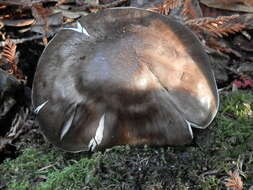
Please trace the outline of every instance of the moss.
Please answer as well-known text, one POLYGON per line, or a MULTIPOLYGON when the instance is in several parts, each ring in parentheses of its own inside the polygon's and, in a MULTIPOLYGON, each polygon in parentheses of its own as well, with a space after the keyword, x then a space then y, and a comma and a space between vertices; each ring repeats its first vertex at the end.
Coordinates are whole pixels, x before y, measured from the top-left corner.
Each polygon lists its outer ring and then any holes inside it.
POLYGON ((201 184, 202 190, 219 190, 221 189, 221 185, 220 185, 221 183, 219 179, 218 179, 214 176, 210 176, 205 179, 206 180, 201 181, 201 184))
POLYGON ((55 189, 53 190, 60 189, 82 189, 89 188, 89 183, 94 183, 96 182, 96 178, 93 174, 95 163, 96 165, 96 160, 92 159, 83 158, 74 164, 67 167, 62 170, 58 170, 53 172, 49 174, 46 182, 45 183, 41 183, 36 189, 41 190, 46 190, 55 189))
POLYGON ((238 92, 222 98, 221 111, 217 118, 217 123, 216 138, 220 145, 222 145, 220 148, 226 152, 225 156, 232 157, 236 157, 250 149, 249 142, 253 136, 253 93, 238 93, 238 92))
MULTIPOLYGON (((17 159, 13 160, 5 160, 5 161, 0 167, 0 176, 4 176, 3 177, 2 181, 5 181, 7 186, 11 189, 26 189, 27 186, 30 186, 32 181, 38 180, 39 176, 43 174, 44 175, 45 175, 45 171, 40 171, 41 168, 51 165, 57 161, 56 153, 51 151, 46 153, 40 150, 31 149, 27 148, 17 159)), ((53 171, 53 170, 54 169, 50 168, 46 171, 49 173, 53 171)))
POLYGON ((166 189, 191 189, 196 190, 200 189, 208 190, 225 189, 224 182, 228 176, 227 172, 237 169, 241 174, 245 189, 249 188, 252 184, 253 178, 253 121, 252 117, 253 101, 253 97, 252 93, 246 92, 229 93, 222 96, 220 110, 215 120, 210 127, 204 130, 194 130, 195 137, 195 141, 192 145, 184 147, 169 147, 151 148, 147 146, 137 148, 126 146, 115 147, 104 152, 99 152, 92 155, 82 154, 69 154, 53 148, 49 148, 43 143, 39 149, 29 148, 23 151, 21 155, 13 160, 6 160, 0 167, 0 186, 5 185, 7 189, 15 190, 26 189, 48 190, 53 189, 145 189, 153 190, 166 189))
POLYGON ((8 189, 11 189, 16 190, 17 189, 22 190, 26 190, 30 188, 30 186, 29 182, 24 182, 26 181, 17 182, 15 179, 13 182, 8 185, 8 189))
POLYGON ((19 190, 22 189, 38 189, 42 190, 49 189, 56 189, 60 188, 69 189, 65 187, 74 187, 71 189, 83 189, 84 185, 91 182, 95 183, 95 177, 91 176, 96 163, 96 159, 83 158, 79 160, 75 160, 69 161, 65 160, 64 154, 58 150, 54 149, 47 151, 44 149, 31 149, 27 148, 16 160, 6 160, 0 167, 0 176, 2 176, 1 182, 5 182, 7 189, 19 190))

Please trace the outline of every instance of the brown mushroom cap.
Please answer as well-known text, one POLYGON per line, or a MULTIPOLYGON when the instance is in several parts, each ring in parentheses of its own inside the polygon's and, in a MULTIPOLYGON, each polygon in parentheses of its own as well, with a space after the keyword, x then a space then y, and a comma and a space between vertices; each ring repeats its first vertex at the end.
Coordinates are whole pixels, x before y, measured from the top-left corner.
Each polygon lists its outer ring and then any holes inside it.
POLYGON ((128 144, 137 145, 142 144, 159 145, 181 145, 190 143, 193 137, 190 126, 204 128, 212 121, 217 112, 218 106, 218 95, 215 80, 209 64, 209 59, 198 40, 186 27, 179 23, 172 17, 168 17, 149 11, 133 8, 116 8, 105 10, 83 17, 79 21, 82 28, 61 30, 50 42, 44 51, 39 61, 33 85, 33 101, 34 107, 39 107, 38 120, 41 128, 47 138, 57 146, 69 151, 78 151, 96 148, 104 148, 116 145, 128 144))

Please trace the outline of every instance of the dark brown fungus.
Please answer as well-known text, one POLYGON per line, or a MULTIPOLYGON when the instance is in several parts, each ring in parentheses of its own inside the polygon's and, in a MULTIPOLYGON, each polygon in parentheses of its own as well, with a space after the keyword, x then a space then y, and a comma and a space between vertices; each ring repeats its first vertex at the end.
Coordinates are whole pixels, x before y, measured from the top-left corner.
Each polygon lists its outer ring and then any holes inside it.
POLYGON ((204 128, 209 125, 217 113, 218 105, 218 95, 215 80, 209 64, 209 59, 198 40, 191 31, 171 17, 166 17, 153 12, 134 8, 115 8, 100 11, 81 18, 77 24, 76 28, 63 29, 53 38, 44 51, 39 61, 33 85, 33 104, 38 114, 38 119, 41 129, 49 140, 57 146, 68 151, 79 151, 106 148, 117 145, 128 144, 135 145, 146 144, 158 146, 167 145, 180 145, 189 144, 193 137, 191 127, 204 128))

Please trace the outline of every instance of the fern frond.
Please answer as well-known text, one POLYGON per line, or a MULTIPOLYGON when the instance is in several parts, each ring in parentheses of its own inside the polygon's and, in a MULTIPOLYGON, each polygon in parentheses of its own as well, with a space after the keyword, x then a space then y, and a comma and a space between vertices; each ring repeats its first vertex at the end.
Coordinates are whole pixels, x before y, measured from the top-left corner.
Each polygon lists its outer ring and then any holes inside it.
POLYGON ((233 34, 242 31, 246 26, 245 24, 237 22, 235 22, 235 19, 239 17, 239 15, 233 15, 229 16, 220 16, 216 18, 206 17, 195 19, 189 20, 184 23, 194 30, 198 30, 206 32, 211 34, 214 36, 219 37, 228 36, 229 34, 233 34))
POLYGON ((6 59, 10 65, 17 64, 15 63, 16 61, 16 47, 17 47, 15 43, 14 43, 10 40, 7 39, 5 43, 5 46, 4 47, 2 56, 6 58, 6 59))
POLYGON ((170 11, 182 5, 182 1, 180 0, 165 0, 164 2, 157 6, 153 8, 147 9, 149 10, 160 13, 160 14, 167 15, 171 12, 170 11))
POLYGON ((8 39, 5 41, 5 45, 3 49, 2 56, 7 61, 5 61, 8 66, 7 69, 8 67, 7 71, 18 79, 26 80, 26 78, 23 74, 22 72, 18 67, 18 56, 16 51, 17 47, 15 43, 12 41, 8 39))
POLYGON ((229 178, 226 179, 226 181, 225 186, 231 189, 236 190, 243 190, 243 183, 240 176, 238 171, 236 169, 233 173, 230 171, 228 172, 229 178))

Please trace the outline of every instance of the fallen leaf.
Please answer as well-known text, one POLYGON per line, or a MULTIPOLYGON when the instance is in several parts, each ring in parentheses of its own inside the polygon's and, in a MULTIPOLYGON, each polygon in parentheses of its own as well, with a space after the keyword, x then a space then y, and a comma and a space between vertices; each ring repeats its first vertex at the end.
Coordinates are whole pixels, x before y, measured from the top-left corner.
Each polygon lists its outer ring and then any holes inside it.
POLYGON ((221 9, 235 11, 245 12, 252 13, 253 11, 253 4, 252 0, 200 0, 200 2, 209 7, 211 7, 221 9), (252 6, 249 6, 250 5, 252 6))
POLYGON ((184 3, 183 8, 181 14, 183 15, 184 19, 193 19, 198 18, 203 16, 202 13, 201 9, 199 5, 199 2, 194 0, 185 0, 184 3))

